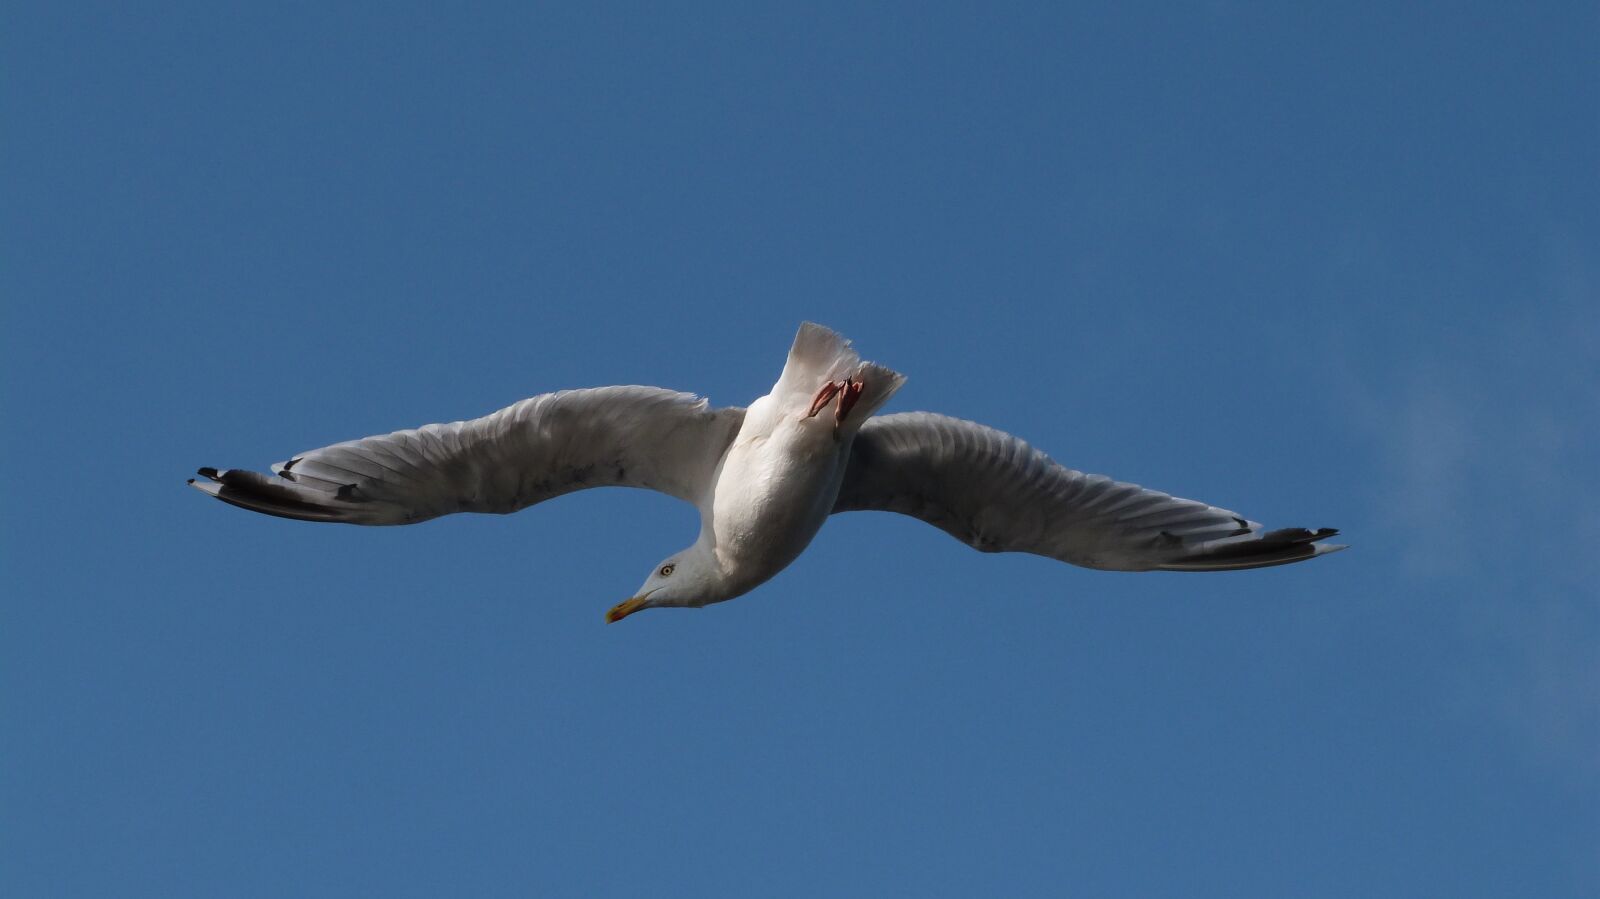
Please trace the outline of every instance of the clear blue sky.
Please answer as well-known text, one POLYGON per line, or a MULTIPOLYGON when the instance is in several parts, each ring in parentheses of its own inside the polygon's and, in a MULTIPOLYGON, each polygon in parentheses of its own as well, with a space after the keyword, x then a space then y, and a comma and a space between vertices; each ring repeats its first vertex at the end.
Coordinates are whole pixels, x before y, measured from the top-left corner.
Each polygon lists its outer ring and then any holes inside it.
POLYGON ((1600 403, 1600 15, 1593 4, 1298 5, 1244 3, 790 8, 380 4, 363 9, 213 4, 12 4, 0 33, 4 595, 0 616, 0 895, 31 896, 1240 896, 1571 896, 1600 893, 1600 403), (914 520, 865 513, 833 520, 798 564, 747 598, 699 612, 651 612, 608 628, 600 616, 695 532, 694 511, 665 497, 623 489, 572 495, 509 518, 460 517, 394 530, 321 526, 245 514, 182 486, 197 465, 261 467, 312 446, 491 410, 551 388, 658 383, 740 405, 765 392, 801 319, 830 324, 911 379, 890 410, 939 410, 1014 431, 1070 465, 1227 506, 1272 525, 1341 526, 1354 549, 1307 565, 1225 575, 1123 575, 971 551, 914 520))

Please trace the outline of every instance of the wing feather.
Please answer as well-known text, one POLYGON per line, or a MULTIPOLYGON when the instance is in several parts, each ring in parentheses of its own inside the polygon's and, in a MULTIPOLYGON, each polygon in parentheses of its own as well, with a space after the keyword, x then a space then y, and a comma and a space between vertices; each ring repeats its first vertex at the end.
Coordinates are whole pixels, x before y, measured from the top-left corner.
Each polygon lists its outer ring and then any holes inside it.
POLYGON ((270 467, 276 478, 248 471, 204 469, 191 484, 221 500, 260 512, 298 519, 375 525, 412 523, 455 512, 508 513, 572 491, 601 486, 628 486, 657 490, 699 505, 706 499, 716 467, 743 421, 744 409, 712 409, 706 401, 690 394, 650 387, 627 386, 564 391, 532 397, 482 418, 398 431, 312 450, 270 467))
POLYGON ((931 413, 906 413, 871 418, 857 435, 834 512, 877 510, 902 513, 926 521, 982 552, 1030 552, 1087 567, 1116 570, 1221 570, 1283 564, 1344 548, 1315 541, 1337 534, 1336 530, 1292 528, 1262 534, 1260 525, 1221 508, 1066 468, 1014 436, 974 423, 931 413))

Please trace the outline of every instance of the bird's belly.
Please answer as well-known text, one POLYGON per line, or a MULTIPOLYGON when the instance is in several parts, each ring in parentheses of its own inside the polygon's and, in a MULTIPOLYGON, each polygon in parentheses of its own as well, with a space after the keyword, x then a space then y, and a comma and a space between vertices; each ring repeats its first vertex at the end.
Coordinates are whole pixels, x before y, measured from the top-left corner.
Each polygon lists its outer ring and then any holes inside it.
POLYGON ((740 581, 750 580, 751 587, 770 578, 789 564, 805 549, 831 512, 842 479, 848 446, 804 423, 789 427, 785 422, 762 438, 736 441, 724 463, 715 492, 712 517, 718 555, 726 570, 738 572, 740 581))

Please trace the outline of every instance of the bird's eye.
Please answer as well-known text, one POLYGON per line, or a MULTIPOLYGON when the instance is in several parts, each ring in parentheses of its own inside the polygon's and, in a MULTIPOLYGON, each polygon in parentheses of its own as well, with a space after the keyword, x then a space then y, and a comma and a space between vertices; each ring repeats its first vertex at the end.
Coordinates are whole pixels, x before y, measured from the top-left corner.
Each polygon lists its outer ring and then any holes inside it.
POLYGON ((666 564, 661 567, 659 571, 660 576, 666 577, 672 574, 675 569, 675 564, 666 564))

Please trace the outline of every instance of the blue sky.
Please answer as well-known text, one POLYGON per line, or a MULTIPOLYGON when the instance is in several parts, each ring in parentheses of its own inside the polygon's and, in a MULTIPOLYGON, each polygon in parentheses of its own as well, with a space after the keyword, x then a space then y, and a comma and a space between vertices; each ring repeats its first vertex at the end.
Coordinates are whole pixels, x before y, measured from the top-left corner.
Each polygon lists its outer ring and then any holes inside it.
POLYGON ((14 4, 1 33, 0 321, 5 591, 0 620, 0 890, 8 896, 862 895, 1593 895, 1600 890, 1600 532, 1594 452, 1600 440, 1600 18, 1592 4, 1290 5, 1223 2, 1173 6, 430 5, 14 4), (690 508, 643 491, 591 491, 509 517, 457 517, 397 530, 320 526, 243 514, 182 486, 197 465, 257 467, 336 440, 480 414, 547 389, 619 383, 661 384, 740 405, 765 392, 799 320, 826 322, 911 379, 890 410, 939 410, 1013 431, 1070 465, 1229 507, 1272 525, 1341 526, 1354 549, 1308 565, 1224 575, 1124 575, 970 551, 914 520, 865 513, 832 520, 796 566, 746 598, 699 612, 652 612, 608 628, 600 616, 695 531, 690 508))

